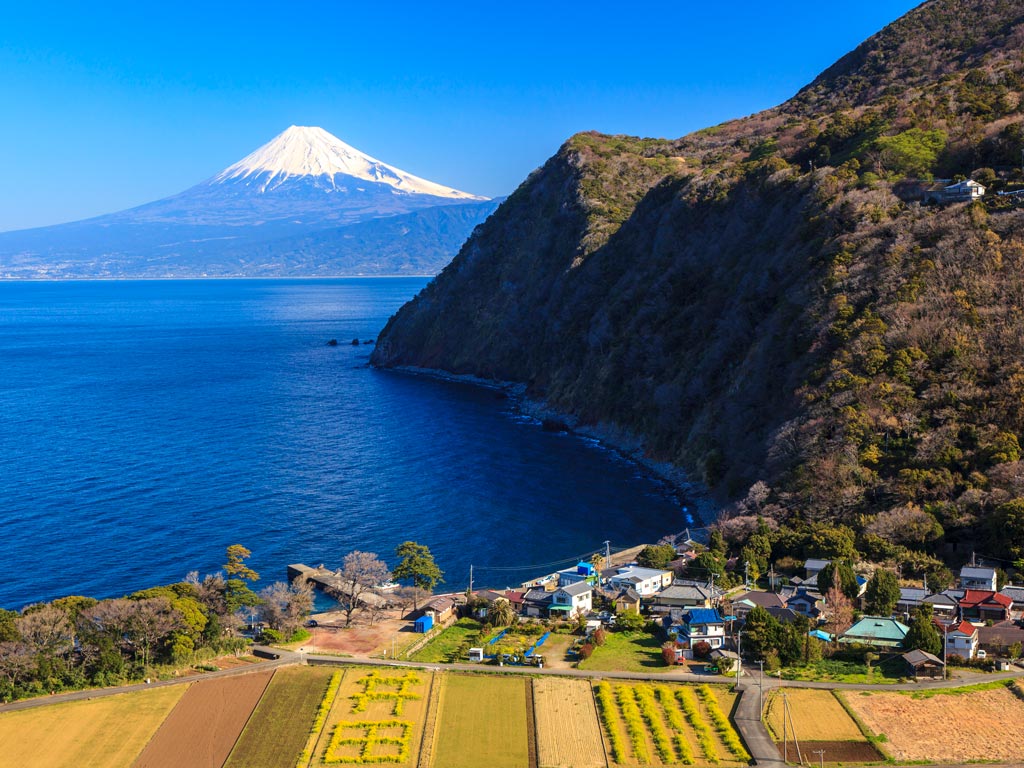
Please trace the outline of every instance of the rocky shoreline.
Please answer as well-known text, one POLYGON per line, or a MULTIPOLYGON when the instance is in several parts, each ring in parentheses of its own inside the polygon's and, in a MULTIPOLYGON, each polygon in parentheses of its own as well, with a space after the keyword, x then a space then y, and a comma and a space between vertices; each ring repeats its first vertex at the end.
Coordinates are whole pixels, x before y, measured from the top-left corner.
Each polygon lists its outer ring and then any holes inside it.
POLYGON ((716 518, 718 506, 703 486, 688 479, 683 469, 668 462, 655 461, 646 456, 642 439, 636 434, 610 423, 581 424, 576 416, 553 407, 547 403, 527 396, 527 387, 523 383, 486 379, 470 374, 454 374, 444 370, 409 366, 395 366, 379 369, 455 383, 469 384, 502 393, 511 400, 516 411, 540 423, 546 428, 593 440, 643 470, 646 475, 668 487, 681 501, 685 500, 685 507, 694 521, 694 527, 699 527, 716 518))

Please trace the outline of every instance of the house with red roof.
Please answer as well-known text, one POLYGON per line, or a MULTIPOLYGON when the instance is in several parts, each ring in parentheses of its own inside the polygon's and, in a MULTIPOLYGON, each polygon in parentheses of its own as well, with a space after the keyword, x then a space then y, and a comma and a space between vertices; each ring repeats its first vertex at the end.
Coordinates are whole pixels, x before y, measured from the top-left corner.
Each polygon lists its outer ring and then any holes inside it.
POLYGON ((1009 619, 1012 602, 1011 597, 989 590, 977 590, 967 589, 959 602, 962 618, 968 621, 976 623, 983 623, 987 621, 1000 622, 1009 619))
POLYGON ((979 644, 979 632, 977 627, 967 621, 961 621, 946 625, 936 622, 935 623, 940 632, 945 635, 946 656, 958 656, 964 659, 971 659, 976 656, 979 644))

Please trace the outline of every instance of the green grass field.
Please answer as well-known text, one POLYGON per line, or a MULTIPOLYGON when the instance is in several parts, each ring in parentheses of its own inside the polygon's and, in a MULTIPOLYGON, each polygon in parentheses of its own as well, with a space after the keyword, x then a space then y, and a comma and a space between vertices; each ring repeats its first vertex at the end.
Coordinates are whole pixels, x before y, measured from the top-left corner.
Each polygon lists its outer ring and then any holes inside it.
POLYGON ((866 664, 837 660, 820 660, 804 667, 782 669, 783 679, 799 681, 822 681, 857 684, 892 684, 900 682, 905 672, 905 666, 900 658, 896 658, 873 664, 869 674, 866 664))
POLYGON ((318 708, 334 669, 327 667, 303 667, 278 669, 225 764, 225 768, 278 768, 282 766, 293 766, 305 746, 318 708))
POLYGON ((452 658, 454 651, 467 639, 477 634, 483 629, 483 625, 473 619, 463 618, 437 635, 411 657, 413 661, 428 663, 434 663, 460 660, 452 658))
POLYGON ((670 671, 670 667, 666 666, 662 658, 659 640, 645 631, 628 631, 626 632, 608 632, 604 645, 595 647, 592 656, 578 665, 580 669, 599 671, 664 672, 670 671))
POLYGON ((445 678, 437 741, 433 765, 446 768, 522 768, 529 765, 529 756, 526 687, 530 679, 518 676, 506 677, 500 676, 447 674, 445 678))

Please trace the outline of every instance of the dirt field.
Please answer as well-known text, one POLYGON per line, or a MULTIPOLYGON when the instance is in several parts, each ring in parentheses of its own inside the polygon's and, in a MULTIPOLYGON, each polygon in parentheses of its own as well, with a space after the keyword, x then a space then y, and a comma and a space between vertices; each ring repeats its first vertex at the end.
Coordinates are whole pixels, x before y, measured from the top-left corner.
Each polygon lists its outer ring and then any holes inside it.
POLYGON ((605 768, 605 758, 600 728, 589 681, 583 680, 544 677, 533 680, 539 760, 540 768, 605 768))
POLYGON ((439 728, 433 763, 437 768, 524 768, 529 765, 529 752, 526 695, 526 686, 531 681, 518 677, 446 674, 439 728))
POLYGON ((268 671, 196 682, 187 691, 161 726, 133 765, 137 768, 221 768, 272 677, 272 671, 268 671))
POLYGON ((957 694, 943 693, 924 698, 896 693, 873 693, 845 692, 841 694, 861 720, 875 734, 885 734, 886 738, 883 748, 893 759, 907 761, 928 760, 945 762, 992 761, 1019 761, 1022 754, 1019 729, 1024 720, 1024 703, 1005 687, 991 690, 976 690, 957 694))
POLYGON ((281 766, 294 766, 308 739, 308 735, 328 683, 334 671, 326 667, 303 667, 282 668, 276 671, 273 678, 228 759, 225 768, 277 768, 281 766))
POLYGON ((315 766, 336 764, 338 759, 351 759, 359 756, 367 740, 378 740, 370 749, 373 756, 388 757, 387 764, 415 766, 430 697, 431 673, 420 670, 388 668, 359 668, 347 670, 316 747, 313 762, 315 766))
POLYGON ((105 697, 90 701, 78 701, 0 714, 0 765, 22 768, 77 768, 84 765, 93 768, 125 768, 140 753, 159 726, 189 687, 183 684, 139 692, 105 697))
MULTIPOLYGON (((784 691, 788 704, 791 723, 786 726, 788 738, 793 739, 793 725, 796 729, 796 738, 802 741, 818 740, 831 741, 868 742, 857 725, 829 690, 788 688, 784 691)), ((770 732, 776 741, 781 741, 784 733, 783 722, 784 708, 782 692, 776 691, 767 698, 765 720, 770 732)))
POLYGON ((311 638, 301 645, 305 650, 313 652, 321 651, 336 653, 344 653, 362 657, 373 656, 388 649, 389 656, 393 636, 397 638, 396 645, 400 647, 414 638, 410 623, 395 616, 378 622, 371 627, 363 621, 347 628, 340 628, 319 626, 311 629, 311 638))
MULTIPOLYGON (((861 742, 843 741, 800 741, 801 756, 809 765, 836 763, 856 763, 877 762, 884 759, 870 742, 865 741, 861 742), (819 757, 817 751, 824 752, 819 757)), ((791 744, 789 748, 789 757, 792 763, 796 760, 795 747, 791 744)))

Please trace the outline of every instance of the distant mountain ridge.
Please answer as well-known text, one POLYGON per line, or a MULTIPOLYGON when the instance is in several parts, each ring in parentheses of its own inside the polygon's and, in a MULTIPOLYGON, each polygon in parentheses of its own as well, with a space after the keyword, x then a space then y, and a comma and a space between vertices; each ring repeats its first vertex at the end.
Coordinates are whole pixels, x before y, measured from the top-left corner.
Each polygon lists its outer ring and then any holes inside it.
POLYGON ((482 225, 445 270, 388 323, 371 358, 377 366, 415 366, 526 384, 529 395, 565 413, 569 420, 642 443, 651 459, 673 462, 706 483, 750 534, 764 526, 781 532, 772 556, 807 556, 812 536, 849 525, 859 550, 878 562, 892 558, 917 575, 936 565, 934 553, 977 550, 1009 562, 1024 555, 1024 208, 993 192, 1024 187, 1020 158, 1024 141, 1024 8, 1018 0, 929 0, 874 36, 781 106, 670 141, 585 133, 572 137, 482 225), (988 186, 989 196, 969 205, 922 206, 919 191, 932 177, 972 176, 988 186))
MULTIPOLYGON (((353 261, 333 263, 327 257, 329 237, 317 234, 332 230, 342 239, 341 227, 361 225, 356 237, 369 248, 388 243, 382 237, 371 234, 379 222, 383 232, 394 230, 384 220, 433 208, 469 206, 461 214, 423 218, 457 228, 453 239, 466 239, 488 208, 488 199, 428 181, 372 158, 320 128, 292 126, 256 151, 211 178, 179 194, 121 212, 72 223, 0 234, 0 277, 169 277, 295 274, 288 269, 310 269, 309 274, 349 274, 353 261), (294 238, 309 238, 303 260, 292 259, 288 251, 294 238), (323 259, 307 249, 313 240, 324 244, 323 259)), ((402 263, 413 261, 435 273, 451 258, 453 234, 418 226, 415 237, 405 238, 398 265, 367 252, 355 260, 371 271, 352 274, 404 274, 402 263)))

